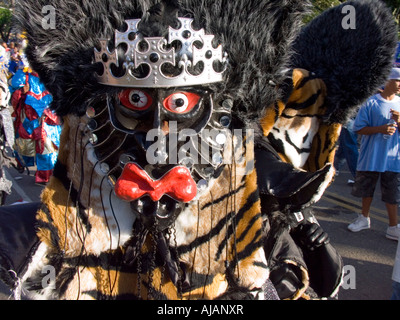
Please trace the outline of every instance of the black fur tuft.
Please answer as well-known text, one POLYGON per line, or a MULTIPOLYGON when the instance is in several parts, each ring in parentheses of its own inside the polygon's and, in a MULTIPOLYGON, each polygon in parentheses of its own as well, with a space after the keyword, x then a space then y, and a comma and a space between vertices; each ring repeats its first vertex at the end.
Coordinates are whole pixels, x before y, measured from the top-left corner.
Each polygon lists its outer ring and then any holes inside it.
POLYGON ((22 30, 26 30, 28 39, 28 46, 26 52, 29 62, 53 96, 54 100, 51 107, 58 115, 63 116, 69 113, 81 115, 85 112, 88 104, 107 89, 98 84, 94 75, 96 68, 92 63, 94 55, 93 51, 100 38, 111 38, 117 28, 121 27, 126 16, 140 18, 145 11, 150 7, 149 1, 137 1, 123 0, 119 1, 107 0, 74 1, 62 0, 55 2, 51 0, 24 0, 16 9, 16 16, 22 30), (47 5, 52 5, 55 9, 55 17, 56 25, 55 29, 44 29, 41 22, 45 16, 42 12, 42 8, 47 5))
POLYGON ((163 1, 155 5, 148 10, 148 15, 142 19, 140 26, 140 31, 145 37, 160 36, 167 36, 168 27, 170 26, 174 27, 177 26, 177 20, 179 5, 174 1, 169 1, 163 1))
POLYGON ((234 109, 241 119, 248 120, 254 120, 262 116, 264 110, 272 105, 280 97, 280 93, 274 85, 282 82, 284 77, 283 71, 287 66, 291 54, 290 47, 301 25, 301 20, 308 6, 308 1, 289 0, 277 1, 255 0, 250 1, 246 0, 239 1, 225 0, 215 1, 193 0, 180 1, 186 8, 192 8, 198 26, 204 26, 206 31, 215 35, 217 41, 221 42, 228 53, 229 67, 225 84, 221 91, 223 98, 227 96, 234 100, 234 109))
POLYGON ((362 104, 367 98, 374 94, 379 87, 385 83, 393 63, 393 58, 397 44, 397 32, 394 20, 390 12, 381 0, 356 0, 347 2, 325 12, 309 24, 302 32, 294 43, 294 49, 296 53, 293 57, 292 66, 306 69, 315 73, 325 81, 328 91, 326 102, 328 109, 325 119, 328 123, 344 123, 358 105, 362 104), (342 21, 349 12, 341 9, 348 4, 355 8, 356 18, 356 29, 346 29, 342 27, 342 21))

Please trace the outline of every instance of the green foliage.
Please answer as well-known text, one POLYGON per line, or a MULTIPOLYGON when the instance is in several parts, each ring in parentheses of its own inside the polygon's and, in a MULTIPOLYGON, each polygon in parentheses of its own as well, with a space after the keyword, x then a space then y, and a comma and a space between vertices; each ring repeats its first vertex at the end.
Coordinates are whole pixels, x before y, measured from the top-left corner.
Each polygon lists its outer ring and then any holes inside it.
POLYGON ((10 8, 15 6, 15 2, 17 1, 13 0, 0 0, 0 7, 3 7, 10 8))
MULTIPOLYGON (((385 1, 389 6, 392 9, 393 15, 398 25, 400 26, 400 0, 385 0, 385 1)), ((399 29, 399 41, 400 39, 400 27, 399 29)))
POLYGON ((340 4, 345 1, 335 0, 311 0, 312 5, 311 12, 305 19, 304 22, 307 23, 309 22, 324 11, 340 4))
POLYGON ((5 41, 8 41, 8 39, 10 32, 12 20, 12 12, 8 9, 4 8, 0 8, 0 34, 1 38, 5 41))

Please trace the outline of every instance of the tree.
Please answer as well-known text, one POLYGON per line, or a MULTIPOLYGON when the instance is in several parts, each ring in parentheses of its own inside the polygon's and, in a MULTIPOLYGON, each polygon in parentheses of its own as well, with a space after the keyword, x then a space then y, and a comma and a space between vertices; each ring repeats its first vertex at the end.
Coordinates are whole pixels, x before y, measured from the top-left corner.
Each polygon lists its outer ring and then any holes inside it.
POLYGON ((1 7, 12 8, 15 6, 16 1, 14 0, 0 0, 0 5, 1 7))
MULTIPOLYGON (((392 10, 393 14, 394 17, 398 25, 400 26, 400 0, 385 0, 385 1, 392 10)), ((400 29, 399 31, 399 41, 400 39, 400 29)))
POLYGON ((312 7, 311 8, 311 12, 305 19, 306 24, 324 11, 328 9, 338 5, 345 1, 342 0, 311 0, 312 7))
POLYGON ((12 13, 9 9, 5 8, 0 8, 0 35, 3 41, 4 39, 7 43, 10 35, 12 20, 12 13))
POLYGON ((12 12, 16 2, 16 0, 0 0, 0 35, 1 39, 7 42, 8 42, 12 26, 13 15, 12 12))

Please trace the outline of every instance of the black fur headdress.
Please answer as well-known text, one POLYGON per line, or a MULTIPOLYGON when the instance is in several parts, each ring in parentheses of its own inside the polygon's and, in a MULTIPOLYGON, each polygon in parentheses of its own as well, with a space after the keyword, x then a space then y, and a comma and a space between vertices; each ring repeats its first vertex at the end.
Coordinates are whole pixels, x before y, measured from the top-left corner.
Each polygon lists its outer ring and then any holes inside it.
POLYGON ((98 84, 94 76, 93 51, 100 38, 113 38, 116 29, 120 28, 126 19, 141 18, 143 22, 139 27, 139 31, 149 35, 153 32, 173 23, 176 16, 194 18, 194 28, 204 28, 206 33, 215 35, 215 40, 223 45, 228 54, 229 64, 225 82, 216 91, 221 97, 230 98, 234 101, 236 112, 246 119, 256 118, 262 114, 263 109, 272 104, 279 96, 279 92, 272 84, 281 82, 283 75, 281 71, 286 66, 290 56, 290 46, 300 27, 301 19, 307 5, 307 1, 299 0, 271 1, 262 0, 240 1, 223 0, 219 1, 205 0, 158 1, 142 0, 85 0, 81 1, 61 0, 56 2, 49 0, 26 0, 17 10, 17 16, 22 28, 27 31, 29 44, 27 54, 29 61, 55 99, 51 107, 61 116, 70 113, 83 114, 91 100, 108 90, 105 86, 98 84), (42 10, 44 5, 54 5, 56 12, 55 19, 56 25, 55 29, 44 30, 41 25, 43 17, 42 10))
POLYGON ((61 116, 71 113, 82 115, 92 100, 100 97, 110 89, 97 83, 95 76, 96 66, 93 62, 94 50, 100 38, 112 39, 116 29, 121 28, 127 19, 140 18, 142 22, 138 29, 147 36, 155 34, 161 36, 167 26, 176 24, 176 16, 194 18, 194 28, 205 28, 206 33, 215 35, 215 40, 223 45, 228 54, 229 63, 225 82, 213 88, 219 95, 217 99, 232 98, 237 115, 246 120, 257 118, 280 97, 281 92, 273 85, 283 83, 285 67, 308 69, 323 79, 328 88, 326 121, 344 123, 354 108, 375 92, 378 87, 384 84, 391 67, 390 63, 397 44, 397 34, 394 20, 382 1, 372 0, 353 0, 327 11, 307 25, 297 37, 297 31, 301 29, 301 20, 309 5, 308 1, 296 0, 273 1, 269 0, 250 0, 242 1, 220 0, 159 0, 60 0, 56 2, 49 0, 26 0, 15 11, 22 29, 27 31, 29 44, 27 54, 29 61, 53 96, 54 101, 51 107, 61 116), (43 29, 42 24, 44 16, 41 9, 47 5, 54 5, 55 13, 55 29, 43 29), (356 29, 346 29, 341 26, 346 12, 341 11, 346 4, 352 6, 356 13, 356 29))

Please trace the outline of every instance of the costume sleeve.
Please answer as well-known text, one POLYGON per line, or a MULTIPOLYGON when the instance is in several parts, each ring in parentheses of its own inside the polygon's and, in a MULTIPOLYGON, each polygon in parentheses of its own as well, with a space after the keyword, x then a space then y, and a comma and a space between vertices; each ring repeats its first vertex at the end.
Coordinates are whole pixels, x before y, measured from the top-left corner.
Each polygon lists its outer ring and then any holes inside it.
POLYGON ((25 73, 21 70, 18 70, 14 76, 12 77, 10 89, 13 91, 14 91, 22 87, 26 84, 26 77, 25 73))

